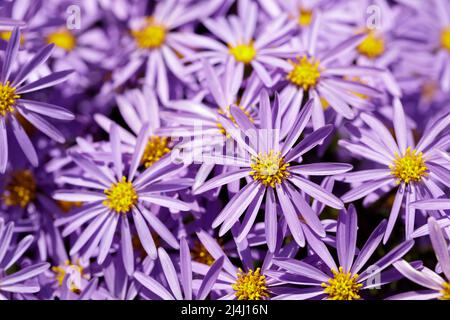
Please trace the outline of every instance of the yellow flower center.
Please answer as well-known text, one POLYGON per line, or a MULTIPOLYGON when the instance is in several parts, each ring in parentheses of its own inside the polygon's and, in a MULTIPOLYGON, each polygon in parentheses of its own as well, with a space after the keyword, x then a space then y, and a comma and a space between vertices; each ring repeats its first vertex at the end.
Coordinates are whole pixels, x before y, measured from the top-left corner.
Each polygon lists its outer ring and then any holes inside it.
POLYGON ((235 60, 239 62, 243 62, 245 64, 249 64, 254 58, 256 54, 256 50, 253 45, 253 41, 248 44, 239 44, 235 46, 233 46, 229 45, 229 53, 233 56, 234 56, 235 60))
POLYGON ((450 283, 446 282, 445 281, 442 285, 442 287, 443 287, 441 291, 442 295, 439 299, 442 300, 450 300, 450 283))
POLYGON ((24 208, 31 202, 35 199, 37 186, 36 181, 33 174, 30 170, 21 170, 13 173, 10 179, 5 188, 3 195, 3 199, 4 203, 8 206, 19 206, 24 208))
POLYGON ((313 15, 313 11, 311 10, 306 9, 302 8, 299 13, 298 20, 298 24, 303 27, 306 27, 310 25, 312 21, 313 15))
POLYGON ((242 269, 239 269, 238 277, 236 283, 232 284, 232 288, 236 291, 235 294, 238 300, 259 300, 268 298, 269 296, 268 290, 266 286, 266 277, 260 274, 260 268, 258 268, 254 271, 250 269, 247 273, 243 273, 242 269))
MULTIPOLYGON (((83 275, 84 270, 81 266, 78 261, 74 264, 73 264, 68 260, 66 260, 64 265, 52 267, 52 271, 55 273, 55 277, 57 281, 59 286, 62 286, 66 273, 71 272, 79 273, 80 275, 81 276, 87 278, 87 276, 83 275)), ((76 283, 72 280, 69 285, 70 285, 70 290, 75 293, 80 293, 81 290, 76 283)))
POLYGON ((384 39, 380 36, 378 36, 372 31, 370 31, 362 42, 357 46, 357 50, 360 54, 365 56, 371 59, 374 59, 380 56, 384 53, 385 49, 385 43, 384 39))
POLYGON ((167 137, 151 136, 148 141, 144 152, 141 160, 141 164, 142 164, 147 168, 154 164, 157 161, 166 154, 170 152, 170 148, 168 146, 169 141, 167 137))
POLYGON ((441 44, 442 48, 446 49, 446 50, 450 51, 450 27, 448 27, 444 29, 441 34, 441 44))
POLYGON ((415 149, 411 151, 411 147, 408 147, 405 153, 402 157, 395 153, 395 159, 393 165, 389 166, 391 170, 391 174, 398 178, 397 183, 401 183, 420 182, 422 178, 427 175, 427 167, 425 162, 422 157, 423 156, 422 151, 418 153, 415 149))
POLYGON ((161 47, 165 40, 166 36, 166 28, 161 24, 157 23, 153 17, 149 17, 146 21, 146 25, 142 28, 137 30, 132 30, 131 33, 135 40, 138 46, 143 49, 152 49, 161 47))
POLYGON ((47 36, 47 43, 56 45, 57 47, 61 48, 67 52, 69 52, 73 50, 76 46, 76 39, 74 35, 68 30, 67 29, 63 29, 52 33, 47 36))
POLYGON ((358 274, 353 275, 349 272, 344 272, 342 267, 339 267, 339 271, 331 270, 333 274, 333 278, 330 278, 326 283, 322 283, 321 286, 324 287, 324 291, 328 296, 328 300, 357 300, 361 298, 359 294, 362 284, 358 283, 357 284, 358 274))
POLYGON ((103 202, 104 205, 114 210, 118 213, 128 213, 131 209, 137 202, 138 196, 131 182, 127 181, 127 177, 122 177, 122 181, 112 184, 111 188, 104 191, 107 196, 107 200, 103 202))
POLYGON ((15 93, 16 89, 16 88, 10 86, 10 84, 8 80, 5 84, 0 84, 0 116, 4 117, 9 113, 14 111, 14 106, 16 105, 17 101, 20 97, 21 96, 15 93))
POLYGON ((215 260, 211 255, 206 249, 201 242, 197 241, 198 242, 195 242, 194 246, 191 252, 191 256, 194 261, 205 264, 211 266, 214 262, 215 260))
POLYGON ((250 173, 254 180, 259 182, 266 186, 274 188, 276 184, 281 184, 290 174, 288 170, 289 164, 285 163, 284 159, 281 155, 281 152, 276 152, 273 150, 271 150, 267 153, 261 153, 256 157, 252 155, 252 161, 251 168, 254 169, 250 173))
POLYGON ((289 63, 294 67, 287 75, 287 79, 297 86, 302 87, 305 91, 312 87, 315 87, 318 82, 320 78, 320 69, 319 61, 317 61, 313 58, 309 59, 305 56, 301 57, 303 58, 297 57, 296 61, 289 60, 289 63))

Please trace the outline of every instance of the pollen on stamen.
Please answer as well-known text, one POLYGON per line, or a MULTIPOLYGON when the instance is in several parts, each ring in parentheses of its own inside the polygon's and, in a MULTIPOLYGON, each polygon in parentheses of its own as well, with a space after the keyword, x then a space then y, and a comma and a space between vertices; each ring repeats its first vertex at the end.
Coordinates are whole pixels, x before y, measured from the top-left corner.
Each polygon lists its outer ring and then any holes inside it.
POLYGON ((357 274, 353 275, 349 272, 344 272, 343 268, 340 266, 338 271, 334 270, 331 270, 333 274, 333 278, 330 278, 325 284, 325 282, 320 285, 324 288, 324 292, 328 295, 328 300, 357 300, 361 298, 359 294, 362 284, 357 282, 359 276, 357 274))
POLYGON ((17 101, 20 97, 20 95, 16 94, 16 88, 10 86, 10 84, 8 80, 5 84, 0 83, 0 117, 4 117, 9 113, 13 112, 17 103, 17 101))
POLYGON ((136 30, 132 30, 131 33, 135 40, 138 46, 143 49, 155 49, 160 47, 164 44, 166 37, 166 27, 156 21, 154 17, 147 17, 145 25, 141 28, 136 30))
POLYGON ((151 166, 165 155, 170 152, 169 143, 169 138, 165 137, 153 136, 149 138, 146 146, 141 160, 141 164, 142 164, 147 168, 151 166))
POLYGON ((241 62, 245 64, 248 64, 255 58, 256 54, 256 50, 253 44, 253 42, 248 43, 250 44, 239 44, 235 46, 233 46, 229 45, 229 53, 234 57, 236 61, 241 62))
POLYGON ((268 290, 266 286, 266 277, 263 275, 261 275, 261 269, 257 268, 254 272, 251 268, 246 274, 240 269, 237 275, 237 279, 236 283, 231 285, 235 291, 235 295, 238 300, 261 300, 269 298, 269 294, 268 290))
POLYGON ((205 264, 211 266, 215 261, 215 260, 212 255, 211 255, 200 241, 196 241, 191 251, 191 257, 194 261, 205 264))
POLYGON ((268 153, 260 153, 257 157, 253 156, 251 166, 252 170, 250 173, 254 180, 259 182, 265 186, 269 186, 273 188, 277 185, 281 184, 290 174, 288 170, 289 163, 285 163, 285 159, 281 156, 281 152, 277 152, 271 149, 268 153))
POLYGON ((22 170, 13 172, 5 188, 5 190, 2 196, 4 203, 8 206, 19 206, 24 209, 29 203, 33 201, 36 197, 37 184, 33 174, 30 170, 22 170))
POLYGON ((131 211, 132 207, 136 204, 138 200, 138 196, 136 192, 132 183, 128 181, 126 177, 122 177, 122 180, 118 182, 113 184, 110 189, 106 189, 104 192, 107 196, 107 200, 103 201, 103 205, 112 209, 118 213, 127 213, 131 211))
POLYGON ((428 169, 424 160, 422 152, 418 152, 414 149, 412 150, 409 146, 403 156, 396 154, 394 162, 389 168, 391 169, 391 174, 395 176, 398 184, 402 183, 420 182, 425 175, 426 177, 428 173, 428 169))
POLYGON ((320 62, 314 58, 308 59, 307 55, 302 57, 297 57, 296 61, 289 60, 289 62, 294 68, 287 74, 286 78, 291 82, 299 87, 301 87, 305 90, 316 86, 319 80, 321 75, 320 70, 320 62))

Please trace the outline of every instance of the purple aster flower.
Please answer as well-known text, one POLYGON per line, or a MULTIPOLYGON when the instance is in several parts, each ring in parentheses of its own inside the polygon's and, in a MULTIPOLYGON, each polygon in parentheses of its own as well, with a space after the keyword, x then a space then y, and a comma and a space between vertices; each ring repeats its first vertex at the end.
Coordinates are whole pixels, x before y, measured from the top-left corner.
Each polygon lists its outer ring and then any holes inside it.
MULTIPOLYGON (((205 38, 201 44, 203 51, 188 57, 190 61, 201 58, 206 59, 213 65, 219 64, 222 70, 229 59, 234 62, 232 65, 232 74, 237 78, 242 78, 244 74, 244 70, 246 66, 250 66, 253 71, 264 84, 270 88, 273 84, 273 80, 270 73, 273 68, 289 68, 289 64, 283 59, 293 54, 293 50, 288 44, 295 22, 289 21, 285 15, 278 16, 262 27, 258 29, 258 9, 256 4, 245 0, 237 0, 237 15, 231 15, 227 18, 221 17, 217 19, 213 18, 205 19, 203 23, 213 35, 217 37, 221 41, 205 38)), ((202 68, 201 63, 197 67, 202 68)))
POLYGON ((423 199, 438 198, 446 194, 438 185, 443 184, 448 186, 449 169, 442 164, 443 158, 440 149, 446 150, 449 144, 448 135, 442 135, 450 123, 450 115, 446 115, 429 124, 418 143, 414 143, 411 132, 406 123, 403 107, 399 99, 394 99, 393 105, 394 111, 394 119, 393 123, 396 140, 383 123, 373 116, 368 114, 362 114, 361 118, 369 129, 362 128, 353 132, 356 136, 356 142, 342 140, 338 143, 355 155, 372 161, 380 165, 373 169, 365 170, 344 174, 341 180, 354 184, 352 189, 340 198, 345 202, 351 202, 366 197, 366 204, 371 203, 380 197, 377 191, 385 194, 395 188, 397 189, 395 199, 390 214, 385 236, 383 242, 386 243, 392 231, 403 204, 405 208, 405 227, 406 239, 410 239, 414 226, 416 211, 408 204, 423 199))
POLYGON ((58 106, 47 103, 30 100, 21 98, 24 94, 50 87, 65 80, 72 71, 62 71, 53 73, 38 80, 25 84, 23 84, 33 70, 48 59, 53 49, 53 45, 49 45, 40 50, 27 64, 23 65, 14 78, 11 78, 11 71, 14 60, 18 53, 18 49, 20 40, 20 30, 16 27, 13 32, 5 53, 2 66, 0 89, 2 93, 2 100, 0 104, 0 173, 4 173, 8 162, 8 153, 7 126, 11 126, 11 129, 18 143, 26 156, 32 165, 38 166, 38 159, 36 151, 34 147, 17 118, 18 114, 22 116, 27 120, 35 127, 51 138, 61 143, 65 141, 64 137, 55 127, 41 116, 46 116, 55 119, 68 121, 74 118, 73 114, 66 110, 58 106))
MULTIPOLYGON (((222 1, 211 1, 195 4, 174 1, 160 2, 156 4, 150 16, 143 16, 143 11, 130 19, 130 32, 124 38, 122 44, 123 48, 121 56, 126 63, 113 71, 113 78, 114 88, 119 86, 132 77, 141 66, 145 69, 145 83, 156 89, 160 99, 164 102, 169 101, 169 73, 184 82, 192 81, 179 57, 192 54, 192 48, 198 47, 202 42, 201 38, 195 34, 182 29, 182 27, 191 24, 195 21, 212 13, 217 9, 222 1)), ((122 9, 126 11, 130 10, 128 5, 122 9)))
POLYGON ((404 260, 398 261, 394 263, 394 267, 402 274, 411 281, 427 289, 428 290, 412 291, 395 295, 389 298, 391 300, 428 300, 433 299, 450 300, 450 258, 447 244, 440 226, 434 218, 430 217, 428 220, 428 225, 430 232, 430 238, 435 254, 446 280, 443 279, 440 275, 428 268, 424 267, 419 271, 404 260))
POLYGON ((40 288, 38 283, 32 280, 49 268, 49 264, 45 262, 30 265, 18 271, 11 273, 9 273, 10 268, 18 262, 33 242, 33 236, 29 235, 23 238, 17 245, 13 244, 14 222, 10 222, 5 224, 4 220, 0 218, 0 300, 11 299, 14 294, 27 294, 39 292, 40 288))
POLYGON ((401 52, 408 44, 404 44, 407 40, 396 37, 394 33, 397 28, 399 23, 397 17, 404 13, 399 6, 391 7, 386 0, 364 0, 360 1, 353 1, 353 10, 357 13, 354 23, 356 26, 348 32, 348 36, 352 36, 355 32, 355 28, 357 34, 364 34, 365 38, 361 41, 354 52, 346 57, 347 61, 352 61, 356 59, 356 64, 361 66, 375 67, 386 71, 376 78, 365 77, 370 86, 378 88, 385 86, 390 94, 400 97, 402 93, 400 88, 396 80, 388 68, 399 60, 401 52), (367 11, 372 7, 378 8, 375 16, 371 22, 367 11))
POLYGON ((166 281, 164 285, 152 277, 140 272, 135 272, 134 277, 141 285, 163 300, 203 300, 207 298, 212 288, 215 283, 223 264, 224 258, 220 258, 213 263, 204 278, 197 292, 193 292, 193 279, 191 254, 186 239, 183 237, 180 242, 179 260, 180 270, 178 274, 173 261, 168 254, 163 248, 158 248, 158 254, 164 276, 166 281), (181 275, 180 280, 178 275, 181 275))
POLYGON ((278 77, 281 88, 280 93, 281 110, 283 114, 283 121, 282 136, 290 131, 302 104, 303 99, 306 95, 314 101, 312 123, 315 130, 325 125, 325 114, 329 106, 341 117, 352 120, 356 114, 352 107, 361 110, 371 110, 371 102, 361 97, 377 97, 382 93, 377 89, 357 81, 350 80, 356 77, 377 77, 382 75, 384 71, 378 68, 352 65, 346 66, 338 63, 341 58, 356 48, 365 37, 361 34, 353 36, 338 44, 334 47, 325 51, 318 50, 317 46, 319 29, 322 24, 320 14, 314 20, 310 29, 306 30, 307 35, 302 42, 298 44, 299 55, 294 60, 290 60, 289 68, 281 68, 278 77))
POLYGON ((380 243, 386 227, 386 220, 382 221, 369 237, 361 250, 357 251, 356 245, 358 224, 356 210, 351 204, 347 211, 342 210, 339 215, 336 236, 336 245, 338 260, 338 265, 326 246, 317 238, 309 243, 321 261, 323 265, 317 266, 290 258, 274 258, 274 264, 287 271, 287 274, 282 274, 277 280, 305 286, 308 288, 299 288, 283 295, 279 295, 275 299, 316 299, 347 300, 356 300, 361 299, 363 291, 392 282, 400 278, 395 269, 383 271, 403 257, 414 245, 414 240, 406 241, 394 248, 377 261, 363 269, 380 243))
POLYGON ((246 210, 237 241, 244 240, 253 224, 265 197, 265 212, 266 240, 270 251, 274 252, 277 235, 277 214, 281 211, 296 242, 301 246, 305 245, 303 227, 300 222, 299 215, 305 220, 307 225, 315 232, 321 236, 325 236, 325 231, 317 215, 306 201, 303 192, 309 195, 324 204, 337 209, 343 209, 343 204, 340 199, 308 179, 309 176, 327 176, 341 173, 351 170, 352 165, 337 163, 313 163, 301 164, 303 155, 322 142, 334 130, 331 125, 325 126, 304 137, 297 145, 296 143, 310 119, 313 111, 313 101, 308 102, 299 115, 293 129, 284 141, 279 140, 279 134, 281 121, 280 117, 278 95, 275 96, 275 102, 272 108, 267 93, 263 90, 260 100, 261 129, 267 130, 265 137, 263 132, 260 138, 250 144, 244 141, 245 135, 252 136, 257 138, 259 134, 255 126, 237 106, 231 106, 231 112, 240 129, 236 128, 231 120, 221 116, 220 121, 225 129, 244 152, 240 155, 215 155, 209 156, 204 154, 204 159, 213 162, 236 168, 231 171, 213 178, 195 190, 194 194, 199 194, 222 185, 245 178, 247 183, 228 203, 211 225, 215 228, 221 225, 219 237, 229 231, 246 210))
POLYGON ((157 257, 156 246, 148 226, 150 225, 153 230, 173 248, 179 248, 178 242, 170 231, 147 206, 152 204, 176 210, 190 210, 189 205, 177 199, 161 194, 165 192, 181 190, 189 186, 189 179, 173 178, 183 166, 179 164, 173 164, 168 156, 164 157, 139 175, 138 169, 145 149, 148 125, 143 126, 138 136, 135 150, 127 169, 123 159, 121 137, 118 127, 113 125, 110 131, 110 142, 111 150, 110 157, 113 163, 112 170, 108 166, 96 164, 93 160, 76 154, 72 155, 73 160, 88 175, 84 176, 66 176, 64 181, 68 184, 79 187, 84 189, 60 190, 55 193, 54 198, 58 200, 69 201, 80 201, 84 203, 83 209, 72 215, 60 218, 56 222, 58 226, 65 225, 61 235, 66 236, 74 232, 83 225, 87 225, 77 240, 71 248, 70 252, 71 256, 83 249, 82 258, 87 259, 97 252, 97 260, 99 264, 103 263, 107 257, 114 241, 116 229, 120 229, 120 239, 119 243, 124 265, 130 276, 134 270, 134 258, 129 219, 131 214, 137 232, 143 246, 148 255, 153 258, 157 257))

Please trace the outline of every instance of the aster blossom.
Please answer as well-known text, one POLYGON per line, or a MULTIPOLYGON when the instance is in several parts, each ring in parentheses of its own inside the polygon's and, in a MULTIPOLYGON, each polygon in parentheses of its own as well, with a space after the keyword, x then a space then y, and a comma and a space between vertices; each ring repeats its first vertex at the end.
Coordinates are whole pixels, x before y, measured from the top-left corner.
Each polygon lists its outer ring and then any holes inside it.
POLYGON ((59 120, 63 120, 68 121, 73 119, 74 115, 70 112, 58 106, 47 103, 22 98, 22 95, 49 87, 53 86, 65 80, 72 72, 71 70, 61 71, 50 74, 38 80, 23 84, 33 71, 37 67, 48 59, 53 49, 53 45, 49 45, 41 49, 27 64, 23 65, 14 78, 11 77, 12 65, 18 53, 20 40, 20 29, 16 27, 13 31, 2 61, 1 86, 1 94, 2 100, 0 104, 0 172, 5 173, 8 160, 7 120, 21 148, 28 159, 33 166, 38 166, 38 159, 36 151, 32 143, 17 118, 18 113, 35 127, 51 138, 61 143, 65 141, 64 137, 55 127, 41 116, 44 116, 59 120))
POLYGON ((410 240, 402 243, 383 256, 380 260, 367 267, 365 271, 360 273, 377 247, 381 242, 386 225, 386 220, 382 221, 369 237, 363 247, 356 254, 357 227, 358 223, 356 210, 352 205, 346 210, 342 210, 339 215, 336 236, 336 247, 339 265, 336 263, 326 246, 317 238, 313 249, 325 266, 319 267, 289 258, 275 259, 274 263, 287 271, 289 274, 278 274, 279 281, 286 281, 305 285, 309 288, 298 289, 277 298, 294 299, 307 299, 318 298, 336 300, 356 300, 361 299, 363 290, 367 290, 374 286, 385 284, 402 277, 393 269, 382 272, 403 256, 412 248, 414 241, 410 240), (370 281, 376 276, 380 277, 380 281, 370 281))
POLYGON ((305 246, 305 240, 298 214, 302 216, 308 226, 321 236, 325 236, 325 231, 317 216, 298 189, 315 198, 324 204, 339 209, 344 208, 341 200, 318 185, 308 180, 307 176, 313 175, 322 176, 342 173, 351 170, 351 165, 335 163, 301 164, 303 155, 322 142, 332 131, 332 126, 325 126, 312 133, 295 146, 294 145, 302 133, 313 112, 313 102, 311 101, 304 107, 293 129, 284 141, 278 140, 280 136, 280 120, 279 103, 277 95, 272 108, 267 94, 263 91, 260 100, 261 129, 267 130, 266 135, 262 134, 262 138, 247 144, 244 139, 246 134, 258 137, 258 131, 241 110, 235 106, 231 106, 231 112, 240 129, 236 129, 229 119, 222 117, 221 122, 225 129, 244 151, 244 155, 230 156, 213 155, 210 160, 206 154, 203 159, 214 161, 236 167, 233 171, 215 177, 194 191, 198 194, 231 181, 246 178, 247 182, 246 186, 235 195, 215 219, 212 226, 217 227, 221 225, 219 235, 225 234, 239 219, 242 214, 246 211, 238 239, 244 239, 254 222, 262 203, 266 195, 265 208, 266 239, 269 250, 274 251, 277 230, 276 226, 278 207, 279 205, 292 235, 297 243, 301 246, 305 246))
POLYGON ((378 196, 372 194, 378 190, 384 193, 397 187, 395 199, 391 209, 384 242, 388 240, 403 204, 405 205, 405 230, 406 238, 410 238, 414 229, 415 215, 415 209, 409 204, 421 199, 438 198, 446 193, 439 187, 439 183, 449 184, 443 177, 448 176, 449 171, 443 163, 442 155, 438 150, 448 148, 448 137, 441 135, 442 139, 438 139, 441 133, 445 131, 450 123, 450 115, 445 115, 438 119, 429 126, 416 145, 413 140, 411 132, 407 125, 403 106, 398 98, 393 101, 395 139, 386 127, 374 116, 365 113, 360 117, 369 128, 358 130, 360 138, 355 141, 340 141, 340 145, 356 155, 361 156, 381 165, 381 167, 349 173, 343 176, 342 180, 351 183, 356 183, 356 187, 342 196, 343 202, 350 202, 365 197, 368 202, 373 202, 378 196))
POLYGON ((134 261, 129 220, 129 213, 131 213, 138 235, 146 252, 153 258, 157 257, 156 247, 148 227, 149 224, 171 247, 178 248, 178 243, 173 235, 154 213, 149 210, 145 205, 152 203, 177 210, 188 210, 190 206, 179 200, 160 194, 165 191, 176 191, 187 187, 187 180, 179 180, 179 184, 166 183, 163 178, 176 172, 180 167, 169 162, 170 157, 165 158, 139 175, 137 171, 146 146, 144 142, 148 125, 144 126, 141 130, 136 147, 127 171, 122 158, 120 134, 116 125, 111 128, 111 152, 113 159, 114 170, 102 166, 98 166, 90 160, 76 154, 72 156, 74 161, 87 173, 88 177, 66 177, 65 182, 77 186, 87 186, 94 191, 82 190, 60 190, 55 193, 54 198, 59 200, 72 201, 82 201, 85 205, 82 209, 70 216, 61 218, 57 221, 57 226, 66 225, 62 233, 64 237, 77 230, 79 226, 87 223, 87 227, 72 247, 70 252, 71 256, 84 248, 82 257, 89 258, 98 250, 97 260, 100 265, 104 262, 113 243, 115 230, 120 228, 120 245, 125 268, 130 275, 134 269, 134 261))
POLYGON ((29 235, 16 244, 13 243, 14 222, 5 223, 4 219, 0 219, 0 237, 1 241, 0 252, 0 299, 3 300, 10 298, 15 294, 30 294, 38 292, 40 289, 39 284, 32 280, 49 268, 49 264, 45 262, 41 262, 36 264, 30 265, 16 272, 5 275, 5 271, 7 271, 21 258, 32 243, 33 239, 33 236, 29 235))
MULTIPOLYGON (((229 311, 242 315, 266 313, 271 300, 450 300, 449 244, 450 234, 450 127, 449 0, 90 0, 0 0, 0 300, 159 300, 172 300, 166 312, 180 315, 180 309, 169 307, 187 300, 255 300, 229 311)), ((181 309, 181 314, 217 316, 218 307, 195 307, 202 302, 191 302, 181 309)))

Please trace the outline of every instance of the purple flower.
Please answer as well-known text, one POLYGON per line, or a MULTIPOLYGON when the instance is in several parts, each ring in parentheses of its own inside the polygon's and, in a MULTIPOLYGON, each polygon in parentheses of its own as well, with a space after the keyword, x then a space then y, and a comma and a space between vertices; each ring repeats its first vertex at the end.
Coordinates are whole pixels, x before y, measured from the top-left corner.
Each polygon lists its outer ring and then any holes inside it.
MULTIPOLYGON (((198 4, 188 4, 181 2, 168 2, 157 3, 152 14, 146 17, 141 16, 143 12, 139 12, 137 17, 130 18, 130 31, 131 37, 127 35, 123 40, 123 60, 126 64, 115 69, 113 73, 114 88, 120 86, 132 76, 142 67, 145 69, 145 83, 156 89, 160 99, 164 102, 169 101, 169 73, 184 82, 192 81, 178 55, 192 55, 192 47, 198 47, 201 43, 201 37, 188 31, 176 31, 185 25, 191 24, 197 19, 207 16, 216 10, 221 1, 210 1, 198 4)), ((129 10, 127 5, 123 10, 129 10)))
POLYGON ((12 266, 19 261, 33 242, 33 236, 29 235, 25 237, 15 245, 13 242, 14 222, 10 222, 5 224, 4 220, 0 218, 0 300, 3 300, 12 298, 14 294, 29 294, 39 292, 40 288, 38 283, 32 280, 50 267, 49 263, 43 262, 30 265, 16 272, 11 273, 7 273, 12 266))
POLYGON ((406 238, 410 239, 414 228, 415 216, 415 209, 409 204, 422 199, 439 198, 446 193, 439 187, 441 183, 448 186, 449 169, 445 167, 444 160, 439 150, 446 149, 449 142, 446 136, 442 136, 450 122, 450 115, 443 116, 430 124, 426 129, 419 142, 415 144, 410 130, 407 125, 403 107, 399 99, 393 99, 394 117, 393 123, 396 140, 385 125, 374 116, 362 113, 361 118, 368 128, 351 130, 355 138, 355 142, 342 140, 338 143, 353 154, 378 164, 377 168, 348 173, 342 176, 343 181, 356 184, 351 190, 342 196, 343 202, 351 202, 365 197, 366 204, 371 203, 380 197, 380 193, 385 194, 394 188, 398 189, 392 206, 386 231, 383 242, 386 243, 392 231, 403 204, 405 204, 405 228, 406 238))
POLYGON ((35 127, 51 138, 58 142, 63 143, 65 139, 62 135, 55 127, 41 116, 46 116, 55 119, 67 121, 74 119, 74 115, 68 111, 58 106, 47 103, 21 98, 24 94, 50 87, 63 81, 73 72, 68 70, 56 72, 32 82, 23 84, 34 70, 48 59, 53 49, 53 45, 49 45, 43 48, 26 64, 21 67, 13 79, 11 73, 14 60, 18 53, 20 38, 20 30, 16 27, 13 31, 12 35, 5 52, 2 67, 0 89, 1 93, 0 110, 0 173, 4 173, 8 163, 8 153, 7 126, 11 126, 11 129, 18 143, 33 167, 38 165, 38 159, 36 151, 32 143, 17 118, 18 114, 22 116, 27 120, 35 127))
POLYGON ((60 218, 56 222, 58 226, 66 225, 62 233, 64 237, 74 232, 83 225, 88 225, 71 248, 70 252, 71 256, 83 249, 82 258, 87 259, 97 252, 97 261, 101 265, 108 256, 113 243, 116 230, 120 229, 120 248, 125 268, 128 274, 132 274, 134 270, 134 256, 132 246, 129 216, 132 216, 136 230, 143 246, 148 255, 154 259, 157 257, 156 247, 148 226, 150 225, 153 230, 173 248, 178 248, 178 242, 170 231, 147 206, 153 204, 175 210, 189 210, 189 205, 177 199, 160 194, 164 192, 182 190, 189 186, 189 179, 174 179, 174 175, 178 172, 183 165, 172 164, 168 155, 140 174, 138 170, 145 149, 148 125, 144 125, 138 136, 135 150, 127 169, 122 158, 122 145, 118 126, 112 125, 110 132, 111 159, 113 163, 113 169, 97 164, 92 160, 76 154, 72 155, 73 160, 87 174, 83 176, 66 176, 64 181, 68 184, 84 188, 77 190, 58 190, 53 197, 58 200, 69 201, 80 201, 84 203, 83 209, 69 216, 60 218))
POLYGON ((321 261, 321 265, 319 266, 290 258, 274 259, 274 264, 287 271, 287 273, 282 273, 277 277, 278 281, 302 285, 308 287, 297 289, 283 295, 279 295, 275 299, 310 299, 355 300, 361 299, 363 291, 375 287, 392 282, 400 278, 395 269, 382 272, 403 256, 412 248, 414 241, 410 240, 402 243, 393 249, 376 262, 363 269, 380 243, 386 227, 386 221, 381 222, 368 238, 362 249, 358 251, 356 247, 358 223, 356 210, 351 204, 347 211, 342 210, 339 215, 336 236, 336 245, 338 260, 338 265, 327 248, 315 235, 311 234, 313 241, 308 242, 321 261))
MULTIPOLYGON (((238 79, 243 78, 245 66, 249 66, 257 76, 266 86, 271 87, 274 83, 270 72, 275 68, 288 68, 289 64, 283 59, 292 54, 293 50, 288 43, 295 23, 288 20, 286 15, 280 15, 258 30, 258 9, 256 4, 249 1, 239 1, 237 3, 237 15, 230 15, 228 19, 222 18, 216 19, 212 18, 206 19, 203 22, 210 32, 221 41, 217 41, 209 38, 204 38, 199 44, 204 50, 187 58, 190 60, 196 60, 200 58, 207 59, 214 65, 219 64, 219 68, 223 68, 229 60, 233 61, 232 67, 232 74, 238 79)), ((200 69, 202 64, 197 64, 200 69)))
POLYGON ((352 79, 363 76, 376 77, 381 76, 384 70, 378 68, 352 65, 342 65, 338 63, 341 58, 356 48, 366 36, 361 34, 353 36, 341 42, 332 48, 324 51, 320 50, 317 46, 318 40, 318 31, 321 25, 321 19, 320 15, 315 18, 310 29, 306 30, 307 34, 298 46, 299 55, 294 59, 289 61, 289 67, 280 68, 279 81, 283 86, 280 92, 281 109, 283 113, 283 129, 282 134, 286 134, 292 127, 300 108, 303 97, 307 95, 314 102, 313 107, 312 123, 315 130, 325 125, 325 111, 330 106, 339 116, 351 120, 357 115, 353 108, 363 110, 372 109, 369 101, 360 96, 375 97, 380 96, 381 92, 377 89, 352 79))
POLYGON ((447 281, 435 272, 425 267, 420 270, 418 270, 404 260, 398 261, 394 263, 394 267, 405 277, 419 285, 426 288, 428 290, 414 291, 408 292, 395 295, 389 298, 391 300, 426 300, 435 299, 450 300, 450 258, 447 244, 440 226, 432 216, 428 220, 428 225, 430 232, 430 239, 437 259, 447 281))
POLYGON ((272 108, 267 93, 263 90, 260 100, 260 131, 251 123, 246 115, 237 106, 232 106, 230 110, 240 129, 236 128, 231 120, 221 116, 220 121, 228 134, 233 138, 241 149, 243 153, 235 155, 221 155, 203 156, 204 160, 228 166, 235 167, 232 171, 216 176, 195 190, 196 195, 225 184, 245 178, 247 183, 228 203, 212 224, 214 228, 221 226, 219 236, 226 234, 246 211, 239 233, 238 241, 244 239, 250 230, 265 198, 265 217, 266 239, 269 250, 274 252, 277 235, 277 219, 278 213, 282 212, 294 239, 301 246, 305 245, 304 229, 308 227, 321 236, 325 236, 325 231, 316 214, 305 199, 303 192, 324 204, 337 209, 343 209, 342 201, 320 186, 310 181, 307 176, 324 176, 343 173, 352 169, 352 165, 337 163, 311 163, 294 165, 301 162, 304 154, 322 142, 333 130, 331 125, 325 126, 313 132, 295 145, 311 117, 313 105, 312 101, 308 102, 299 115, 293 129, 284 141, 279 141, 280 120, 278 95, 272 108), (249 144, 245 142, 245 135, 255 138, 253 142, 249 144), (299 215, 305 220, 305 226, 300 222, 299 215))

